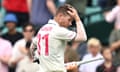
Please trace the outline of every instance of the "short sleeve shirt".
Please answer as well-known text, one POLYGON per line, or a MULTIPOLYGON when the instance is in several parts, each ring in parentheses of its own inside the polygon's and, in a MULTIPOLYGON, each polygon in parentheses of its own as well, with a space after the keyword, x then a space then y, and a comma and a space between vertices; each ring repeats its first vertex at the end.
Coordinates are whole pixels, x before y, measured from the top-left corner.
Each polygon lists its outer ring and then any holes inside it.
POLYGON ((42 68, 44 72, 58 71, 59 72, 59 71, 62 72, 66 72, 65 68, 64 67, 64 52, 67 41, 70 41, 75 38, 76 34, 76 33, 65 28, 60 26, 59 25, 55 20, 49 20, 48 24, 47 24, 40 29, 37 35, 37 39, 35 40, 38 40, 33 42, 38 42, 33 44, 37 44, 37 49, 39 54, 40 64, 41 70, 42 68))

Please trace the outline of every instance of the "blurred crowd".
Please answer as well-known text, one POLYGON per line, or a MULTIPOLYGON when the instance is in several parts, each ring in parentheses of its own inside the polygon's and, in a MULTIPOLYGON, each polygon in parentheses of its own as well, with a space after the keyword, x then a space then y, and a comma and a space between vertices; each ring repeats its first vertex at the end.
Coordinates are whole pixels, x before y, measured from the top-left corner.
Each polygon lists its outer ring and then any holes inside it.
MULTIPOLYGON (((38 62, 37 57, 36 55, 36 59, 33 60, 29 50, 32 41, 34 38, 37 32, 43 25, 47 24, 48 20, 53 18, 53 17, 56 13, 57 8, 65 3, 70 4, 77 9, 78 13, 81 18, 82 22, 83 21, 85 20, 81 17, 86 14, 85 13, 86 7, 88 7, 92 6, 92 3, 94 0, 0 0, 0 72, 36 72, 39 68, 39 60, 38 62)), ((109 45, 105 46, 103 46, 99 39, 94 37, 92 37, 86 42, 77 43, 73 42, 69 42, 66 47, 65 58, 65 63, 75 61, 82 61, 97 58, 104 58, 104 60, 101 60, 88 63, 80 65, 77 69, 67 71, 70 72, 120 72, 120 23, 120 0, 96 0, 97 1, 97 5, 102 9, 106 9, 103 13, 103 15, 105 19, 108 23, 113 22, 114 24, 114 28, 111 33, 109 39, 109 45)), ((73 20, 73 24, 69 29, 75 30, 74 21, 73 20)))

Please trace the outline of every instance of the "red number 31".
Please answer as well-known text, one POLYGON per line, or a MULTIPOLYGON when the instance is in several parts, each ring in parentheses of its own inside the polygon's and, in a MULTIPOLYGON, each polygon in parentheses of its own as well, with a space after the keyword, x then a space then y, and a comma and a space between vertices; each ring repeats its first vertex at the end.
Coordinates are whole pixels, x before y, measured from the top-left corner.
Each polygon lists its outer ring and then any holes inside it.
POLYGON ((38 44, 37 42, 38 48, 38 54, 41 55, 41 47, 42 49, 41 45, 40 45, 42 40, 45 40, 45 56, 48 56, 49 54, 48 42, 48 38, 49 34, 45 34, 44 36, 40 36, 42 35, 40 34, 37 35, 38 40, 38 44))

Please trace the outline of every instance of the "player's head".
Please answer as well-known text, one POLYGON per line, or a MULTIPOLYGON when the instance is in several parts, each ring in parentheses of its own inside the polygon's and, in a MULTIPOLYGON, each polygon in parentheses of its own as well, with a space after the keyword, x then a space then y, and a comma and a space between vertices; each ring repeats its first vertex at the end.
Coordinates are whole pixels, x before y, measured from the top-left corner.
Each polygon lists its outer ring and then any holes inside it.
POLYGON ((106 61, 112 61, 112 52, 108 46, 107 48, 103 48, 101 52, 103 56, 106 61))
POLYGON ((60 25, 61 26, 65 27, 69 27, 71 24, 73 20, 73 18, 69 15, 68 11, 70 11, 69 7, 70 8, 72 8, 72 6, 68 4, 66 4, 64 5, 59 7, 54 18, 60 25))
POLYGON ((32 39, 33 35, 34 37, 35 30, 33 25, 28 23, 26 24, 25 24, 23 28, 23 32, 24 38, 28 40, 32 39))
POLYGON ((101 45, 100 41, 96 38, 90 38, 88 41, 87 45, 88 49, 88 53, 89 51, 92 55, 96 55, 99 51, 100 53, 101 45))

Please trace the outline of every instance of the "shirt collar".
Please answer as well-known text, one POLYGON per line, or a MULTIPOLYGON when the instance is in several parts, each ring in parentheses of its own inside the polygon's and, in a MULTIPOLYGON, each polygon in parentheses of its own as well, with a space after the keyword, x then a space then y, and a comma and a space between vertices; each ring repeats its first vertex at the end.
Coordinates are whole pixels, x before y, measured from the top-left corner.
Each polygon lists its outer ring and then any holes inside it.
POLYGON ((51 19, 48 21, 48 24, 53 24, 59 26, 59 25, 55 20, 51 19))

